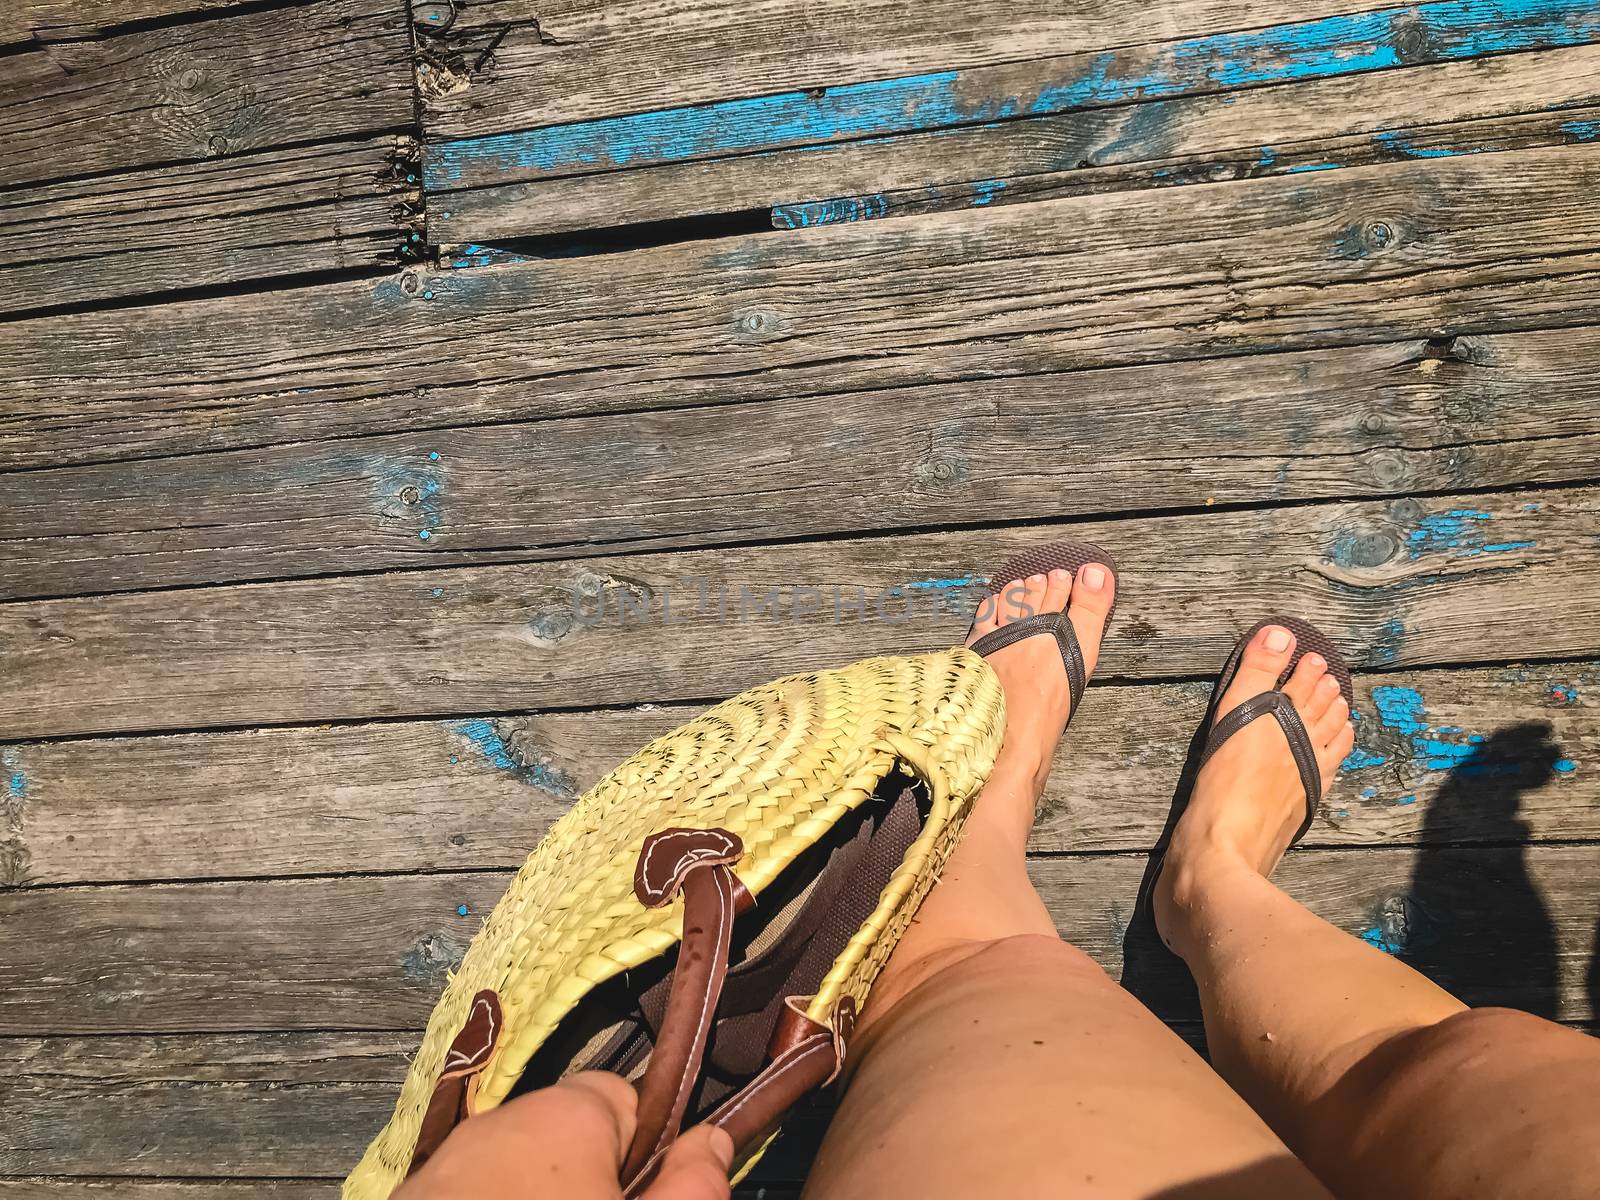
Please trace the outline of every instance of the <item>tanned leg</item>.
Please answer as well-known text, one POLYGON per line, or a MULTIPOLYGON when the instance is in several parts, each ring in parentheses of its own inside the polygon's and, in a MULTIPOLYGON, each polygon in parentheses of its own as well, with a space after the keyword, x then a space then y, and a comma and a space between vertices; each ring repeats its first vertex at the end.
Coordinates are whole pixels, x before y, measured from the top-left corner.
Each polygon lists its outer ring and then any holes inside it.
MULTIPOLYGON (((1155 898, 1162 938, 1189 964, 1201 996, 1210 1053, 1216 1068, 1332 1190, 1351 1199, 1548 1200, 1593 1195, 1600 1157, 1600 1042, 1523 1013, 1471 1010, 1406 965, 1317 918, 1268 881, 1304 812, 1305 797, 1285 737, 1272 719, 1259 719, 1227 741, 1203 769, 1174 836, 1155 898)), ((1283 688, 1295 702, 1315 746, 1326 789, 1354 742, 1347 706, 1321 657, 1307 654, 1283 688)), ((1294 650, 1290 631, 1270 626, 1255 636, 1218 714, 1274 685, 1294 650)))
MULTIPOLYGON (((851 1053, 855 1070, 807 1185, 818 1200, 1076 1197, 1188 1200, 1294 1200, 1328 1195, 1240 1098, 1188 1047, 1081 952, 1061 941, 1026 872, 1025 848, 1038 800, 1067 714, 1068 687, 1057 649, 1051 638, 1037 636, 996 651, 990 659, 1007 693, 1008 728, 999 761, 967 824, 965 837, 876 985, 851 1053)), ((1115 583, 1103 568, 1090 564, 1074 579, 1062 573, 1010 583, 1001 595, 1024 589, 1023 605, 1035 611, 1067 611, 1092 672, 1115 583)), ((973 640, 1018 615, 1008 604, 978 624, 973 640)))

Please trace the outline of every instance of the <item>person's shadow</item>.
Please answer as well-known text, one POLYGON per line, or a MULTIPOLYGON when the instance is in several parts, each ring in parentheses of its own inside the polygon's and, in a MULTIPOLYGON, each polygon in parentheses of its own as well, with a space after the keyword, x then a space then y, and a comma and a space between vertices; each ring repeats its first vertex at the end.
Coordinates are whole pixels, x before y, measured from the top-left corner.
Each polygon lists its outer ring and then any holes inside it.
POLYGON ((1552 1019, 1560 1012, 1557 935, 1547 908, 1530 875, 1525 857, 1531 830, 1519 815, 1524 794, 1551 782, 1561 753, 1546 722, 1527 722, 1496 731, 1452 770, 1426 814, 1423 837, 1406 903, 1412 909, 1395 955, 1470 1005, 1515 1007, 1552 1019))
MULTIPOLYGON (((1530 838, 1528 825, 1518 817, 1523 795, 1552 781, 1560 754, 1547 723, 1532 722, 1506 727, 1473 746, 1471 753, 1453 767, 1427 812, 1409 888, 1385 901, 1370 916, 1364 939, 1404 961, 1469 1004, 1514 1007, 1553 1019, 1559 1011, 1559 972, 1556 934, 1547 909, 1528 872, 1525 855, 1530 838)), ((1146 899, 1155 857, 1124 939, 1123 985, 1168 1022, 1199 1021, 1199 1000, 1185 966, 1161 944, 1146 899)), ((1600 1000, 1600 965, 1590 967, 1591 994, 1600 1000)), ((1187 769, 1177 795, 1186 798, 1193 777, 1187 769)))

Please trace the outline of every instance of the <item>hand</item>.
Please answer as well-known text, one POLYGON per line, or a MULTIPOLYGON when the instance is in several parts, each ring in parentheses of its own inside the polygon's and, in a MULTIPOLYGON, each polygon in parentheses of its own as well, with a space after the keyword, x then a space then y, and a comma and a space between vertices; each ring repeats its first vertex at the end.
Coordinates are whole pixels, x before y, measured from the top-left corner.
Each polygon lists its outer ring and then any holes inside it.
MULTIPOLYGON (((637 1093, 625 1080, 613 1074, 590 1072, 571 1076, 559 1084, 524 1095, 458 1126, 429 1161, 393 1196, 395 1200, 620 1200, 619 1170, 635 1130, 637 1093)), ((729 1200, 728 1172, 735 1148, 723 1130, 701 1125, 680 1137, 666 1156, 657 1177, 642 1195, 642 1200, 729 1200)))

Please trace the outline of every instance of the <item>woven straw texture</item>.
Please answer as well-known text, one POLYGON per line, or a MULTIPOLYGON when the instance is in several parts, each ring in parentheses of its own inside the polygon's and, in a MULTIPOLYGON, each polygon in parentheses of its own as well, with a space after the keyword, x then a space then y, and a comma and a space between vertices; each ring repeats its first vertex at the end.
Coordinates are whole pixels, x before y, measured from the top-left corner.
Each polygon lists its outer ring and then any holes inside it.
POLYGON ((980 656, 958 648, 923 656, 873 658, 839 670, 788 677, 734 697, 651 744, 606 776, 548 831, 475 938, 434 1011, 391 1118, 345 1183, 345 1200, 383 1200, 402 1182, 446 1048, 464 1023, 472 995, 489 987, 500 995, 506 1027, 477 1083, 476 1111, 502 1103, 537 1048, 591 988, 672 949, 681 935, 681 902, 648 910, 633 896, 633 870, 645 838, 665 827, 725 828, 741 837, 746 854, 734 871, 756 896, 899 765, 926 783, 932 804, 925 827, 885 889, 875 912, 834 963, 807 1015, 827 1023, 842 996, 860 1002, 957 841, 962 820, 991 769, 1003 732, 1003 697, 997 678, 980 656))

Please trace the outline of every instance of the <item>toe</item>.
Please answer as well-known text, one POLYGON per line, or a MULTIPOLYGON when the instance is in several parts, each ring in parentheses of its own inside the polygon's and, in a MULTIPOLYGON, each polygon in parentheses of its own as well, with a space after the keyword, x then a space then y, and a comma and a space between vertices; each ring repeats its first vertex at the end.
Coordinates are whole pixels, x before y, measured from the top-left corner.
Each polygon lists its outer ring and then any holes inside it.
POLYGON ((1017 619, 1019 609, 1025 602, 1027 591, 1026 580, 1016 579, 1006 583, 996 594, 996 609, 995 626, 1003 626, 1017 619))
POLYGON ((1350 707, 1338 690, 1335 682, 1335 694, 1324 710, 1315 717, 1307 722, 1309 731, 1315 743, 1319 746, 1331 743, 1341 732, 1343 727, 1350 724, 1350 707))
POLYGON ((1042 612, 1059 612, 1066 608, 1072 589, 1073 583, 1071 572, 1058 568, 1048 572, 1046 589, 1042 603, 1042 612))
POLYGON ((1092 674, 1096 666, 1101 643, 1115 594, 1115 577, 1105 564, 1092 562, 1081 566, 1072 585, 1071 600, 1068 615, 1082 652, 1087 673, 1092 674))
POLYGON ((1298 706, 1303 720, 1309 726, 1313 727, 1322 720, 1337 701, 1343 701, 1338 679, 1325 671, 1316 681, 1310 697, 1305 703, 1298 706))
POLYGON ((1011 581, 999 588, 989 591, 979 603, 974 617, 972 630, 967 640, 967 645, 971 645, 981 638, 999 627, 1002 598, 1008 591, 1021 585, 1016 581, 1011 581))
POLYGON ((1028 577, 1006 592, 1002 606, 1002 625, 1018 621, 1042 612, 1048 584, 1047 575, 1037 574, 1028 577))
POLYGON ((1245 649, 1232 682, 1217 708, 1219 718, 1250 697, 1274 689, 1294 650, 1295 637, 1288 629, 1277 625, 1268 625, 1257 631, 1245 649))
POLYGON ((1326 706, 1326 700, 1319 700, 1319 685, 1327 677, 1327 663, 1321 655, 1310 651, 1300 659, 1282 689, 1294 704, 1303 721, 1309 724, 1326 706))
POLYGON ((1319 750, 1317 755, 1324 783, 1324 792, 1330 786, 1337 773, 1339 766, 1355 747, 1355 734, 1353 726, 1347 720, 1343 725, 1337 726, 1331 741, 1325 744, 1324 748, 1319 750))

